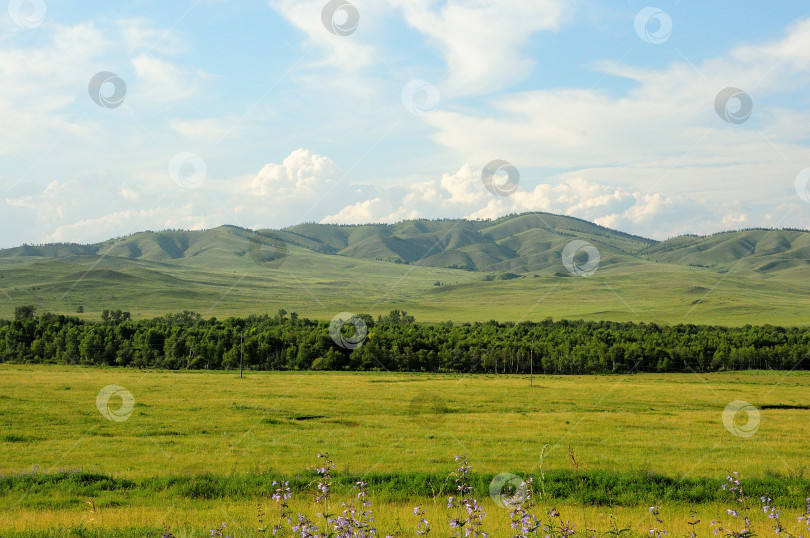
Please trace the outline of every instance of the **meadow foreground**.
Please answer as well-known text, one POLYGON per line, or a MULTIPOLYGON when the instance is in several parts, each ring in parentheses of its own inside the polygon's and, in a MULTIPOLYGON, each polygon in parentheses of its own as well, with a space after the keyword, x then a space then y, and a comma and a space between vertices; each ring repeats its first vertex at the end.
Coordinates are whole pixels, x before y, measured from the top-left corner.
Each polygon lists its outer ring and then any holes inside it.
POLYGON ((488 513, 488 532, 509 535, 509 511, 497 506, 487 491, 492 478, 504 472, 545 481, 538 505, 557 508, 583 531, 588 524, 605 530, 611 513, 640 533, 650 526, 649 507, 661 503, 667 524, 686 533, 693 506, 706 523, 727 510, 721 486, 728 471, 739 472, 755 495, 766 492, 800 516, 809 493, 806 471, 807 392, 810 378, 806 373, 763 371, 741 373, 604 376, 535 376, 532 387, 527 376, 306 372, 270 373, 197 372, 193 373, 121 369, 1 365, 0 384, 0 526, 4 529, 80 528, 89 531, 132 528, 133 537, 168 526, 194 536, 227 520, 233 536, 257 536, 257 507, 275 522, 274 481, 291 480, 294 510, 310 510, 316 482, 316 454, 328 452, 335 463, 335 496, 348 496, 355 480, 367 481, 381 533, 415 533, 414 506, 431 507, 433 534, 448 534, 445 504, 454 484, 455 456, 465 454, 473 468, 474 494, 488 513))

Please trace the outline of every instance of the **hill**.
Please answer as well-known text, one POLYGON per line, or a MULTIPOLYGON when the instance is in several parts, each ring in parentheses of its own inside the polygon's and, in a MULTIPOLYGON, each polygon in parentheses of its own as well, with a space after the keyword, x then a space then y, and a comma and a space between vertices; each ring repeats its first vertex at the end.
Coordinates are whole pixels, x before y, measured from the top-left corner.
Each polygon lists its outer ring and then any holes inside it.
MULTIPOLYGON (((810 266, 810 232, 799 230, 745 230, 704 236, 681 236, 661 242, 620 232, 579 219, 544 213, 528 213, 491 220, 410 220, 394 224, 338 225, 306 223, 278 230, 255 231, 224 225, 210 230, 143 232, 91 245, 63 244, 25 245, 0 251, 0 289, 3 293, 0 316, 11 317, 15 305, 31 303, 43 310, 74 314, 81 306, 87 317, 97 317, 102 309, 128 309, 137 317, 187 309, 218 316, 285 309, 324 319, 342 311, 382 313, 394 308, 405 309, 420 319, 465 321, 541 319, 545 317, 733 324, 760 323, 803 324, 810 288, 805 275, 810 266), (598 270, 588 278, 576 278, 562 263, 563 249, 574 240, 586 241, 599 252, 598 270)), ((575 263, 586 263, 587 255, 579 251, 575 263)))

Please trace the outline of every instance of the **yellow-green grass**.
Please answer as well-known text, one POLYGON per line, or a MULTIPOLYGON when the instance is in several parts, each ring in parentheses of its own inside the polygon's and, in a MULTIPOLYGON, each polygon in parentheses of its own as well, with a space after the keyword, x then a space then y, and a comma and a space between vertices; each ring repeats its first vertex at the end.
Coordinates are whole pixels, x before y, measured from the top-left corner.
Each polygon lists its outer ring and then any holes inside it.
MULTIPOLYGON (((88 503, 78 510, 23 509, 14 511, 13 518, 0 519, 4 529, 22 531, 81 528, 90 531, 112 530, 133 527, 139 529, 159 529, 167 525, 177 537, 210 537, 209 529, 217 527, 224 522, 231 537, 256 537, 272 534, 259 534, 258 507, 265 513, 264 526, 280 523, 277 505, 271 500, 262 499, 258 502, 236 501, 179 500, 169 505, 132 506, 93 509, 88 503)), ((620 528, 630 528, 634 536, 649 536, 648 530, 654 525, 667 530, 670 536, 689 536, 691 529, 689 522, 700 521, 696 528, 699 536, 711 536, 711 521, 719 520, 723 525, 734 522, 727 514, 728 504, 718 503, 691 506, 683 504, 665 504, 658 515, 664 522, 663 526, 656 523, 646 507, 611 507, 540 502, 534 511, 545 522, 547 509, 556 508, 564 520, 573 523, 577 532, 592 528, 600 536, 611 527, 611 515, 620 528)), ((413 514, 415 505, 426 509, 431 528, 430 536, 452 537, 445 502, 428 498, 416 498, 410 503, 379 502, 371 496, 371 507, 380 536, 415 536, 417 519, 413 514)), ((516 532, 510 528, 510 512, 496 505, 490 498, 482 497, 481 502, 485 509, 484 529, 494 538, 515 536, 516 532)), ((806 532, 806 527, 795 519, 803 510, 783 510, 782 519, 787 530, 797 537, 806 532)), ((304 513, 318 523, 317 508, 310 497, 291 501, 290 508, 296 513, 304 513)), ((752 518, 760 535, 773 534, 769 522, 756 513, 752 518)), ((348 496, 335 499, 349 501, 348 496)), ((132 536, 144 536, 133 532, 132 536)))
MULTIPOLYGON (((317 452, 329 452, 341 473, 449 473, 455 468, 454 455, 467 454, 476 473, 513 472, 538 476, 541 450, 546 443, 544 471, 571 469, 569 445, 582 472, 659 473, 678 480, 705 477, 721 480, 727 470, 738 470, 743 477, 799 476, 808 466, 806 432, 810 422, 810 376, 803 372, 765 372, 612 376, 535 376, 532 387, 527 376, 291 372, 287 373, 247 373, 243 380, 234 372, 171 372, 142 370, 0 365, 0 474, 81 469, 122 479, 143 480, 155 477, 222 476, 253 474, 291 476, 313 467, 317 452), (728 403, 741 399, 760 408, 760 426, 750 438, 735 436, 723 425, 722 414, 728 403), (131 392, 136 406, 127 421, 106 420, 96 407, 99 390, 113 383, 131 392)), ((172 523, 199 527, 222 520, 244 525, 253 520, 257 499, 199 499, 137 496, 103 497, 94 516, 83 498, 28 496, 16 492, 0 497, 0 528, 45 528, 51 525, 74 525, 92 516, 103 527, 172 523)), ((582 520, 583 509, 591 520, 613 513, 640 528, 647 524, 646 507, 584 507, 569 503, 570 518, 582 520)), ((413 528, 412 504, 435 502, 417 497, 382 508, 379 520, 389 526, 397 515, 405 528, 413 528)), ((684 529, 689 508, 680 503, 666 509, 680 529, 684 529)), ((724 508, 708 503, 700 507, 704 522, 724 508)), ((434 526, 446 523, 443 510, 437 511, 434 526)), ((113 397, 111 407, 114 411, 121 402, 113 397)), ((493 516, 497 508, 488 501, 493 516)))

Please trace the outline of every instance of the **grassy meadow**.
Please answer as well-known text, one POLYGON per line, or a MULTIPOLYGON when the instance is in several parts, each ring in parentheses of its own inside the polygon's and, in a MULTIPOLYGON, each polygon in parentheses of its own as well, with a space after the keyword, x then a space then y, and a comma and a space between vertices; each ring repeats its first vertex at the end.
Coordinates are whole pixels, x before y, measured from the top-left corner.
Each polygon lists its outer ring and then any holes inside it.
MULTIPOLYGON (((536 488, 542 469, 547 497, 538 504, 556 507, 582 529, 588 524, 604 530, 610 513, 641 534, 650 526, 646 508, 661 501, 663 518, 679 534, 689 533, 687 523, 693 504, 705 523, 726 513, 719 487, 728 471, 738 471, 757 493, 767 491, 792 514, 803 513, 803 499, 810 496, 806 436, 810 420, 810 375, 803 372, 758 371, 741 373, 610 376, 535 376, 531 387, 527 376, 306 372, 274 373, 186 372, 91 368, 0 365, 0 529, 36 536, 53 526, 82 535, 159 536, 161 525, 170 524, 176 536, 201 536, 223 520, 231 525, 232 536, 258 536, 257 506, 267 512, 266 521, 276 522, 272 480, 285 479, 293 483, 293 508, 314 512, 311 502, 317 452, 328 452, 336 465, 336 494, 346 496, 354 479, 368 481, 380 532, 414 535, 413 505, 425 506, 436 535, 449 535, 444 505, 453 485, 454 455, 467 454, 475 477, 475 493, 488 512, 486 524, 495 537, 509 535, 509 512, 495 505, 487 493, 488 482, 500 472, 534 477, 536 488), (723 409, 737 399, 759 408, 760 424, 751 437, 732 435, 723 423, 723 409), (112 384, 125 388, 135 401, 131 413, 120 421, 106 419, 96 406, 100 389, 112 384)), ((124 401, 113 395, 108 408, 115 412, 124 401)))
POLYGON ((0 259, 0 318, 12 319, 15 306, 32 303, 41 312, 55 312, 97 321, 104 309, 124 309, 140 320, 186 309, 221 318, 256 313, 273 313, 282 308, 310 318, 328 320, 341 310, 383 316, 393 309, 405 310, 421 322, 476 322, 495 318, 499 321, 540 321, 546 318, 651 322, 663 324, 693 323, 738 326, 748 324, 804 325, 810 302, 810 284, 801 271, 765 275, 749 271, 722 274, 704 268, 645 262, 614 266, 606 265, 590 278, 576 278, 543 271, 512 280, 484 280, 487 273, 391 263, 317 254, 293 248, 280 266, 260 267, 248 260, 226 256, 165 262, 79 257, 51 260, 0 259))

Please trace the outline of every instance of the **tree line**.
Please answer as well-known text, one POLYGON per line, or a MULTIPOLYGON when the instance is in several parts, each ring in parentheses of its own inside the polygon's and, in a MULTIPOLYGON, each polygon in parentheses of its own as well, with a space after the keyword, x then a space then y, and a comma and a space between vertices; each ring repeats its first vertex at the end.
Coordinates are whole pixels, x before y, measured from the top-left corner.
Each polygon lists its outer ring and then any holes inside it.
MULTIPOLYGON (((753 369, 809 369, 810 328, 763 326, 730 327, 684 324, 669 326, 652 323, 558 320, 547 319, 540 322, 422 323, 398 309, 376 319, 366 314, 358 315, 367 332, 356 348, 330 335, 330 322, 309 319, 281 310, 274 315, 255 315, 221 320, 186 311, 143 320, 133 320, 128 312, 105 310, 99 323, 51 313, 37 314, 33 306, 21 306, 16 308, 14 320, 0 320, 0 362, 99 365, 173 369, 235 369, 242 361, 246 370, 376 370, 426 372, 525 373, 570 374, 646 372, 698 372, 753 369)), ((345 337, 351 337, 355 325, 347 324, 341 329, 345 337)))

